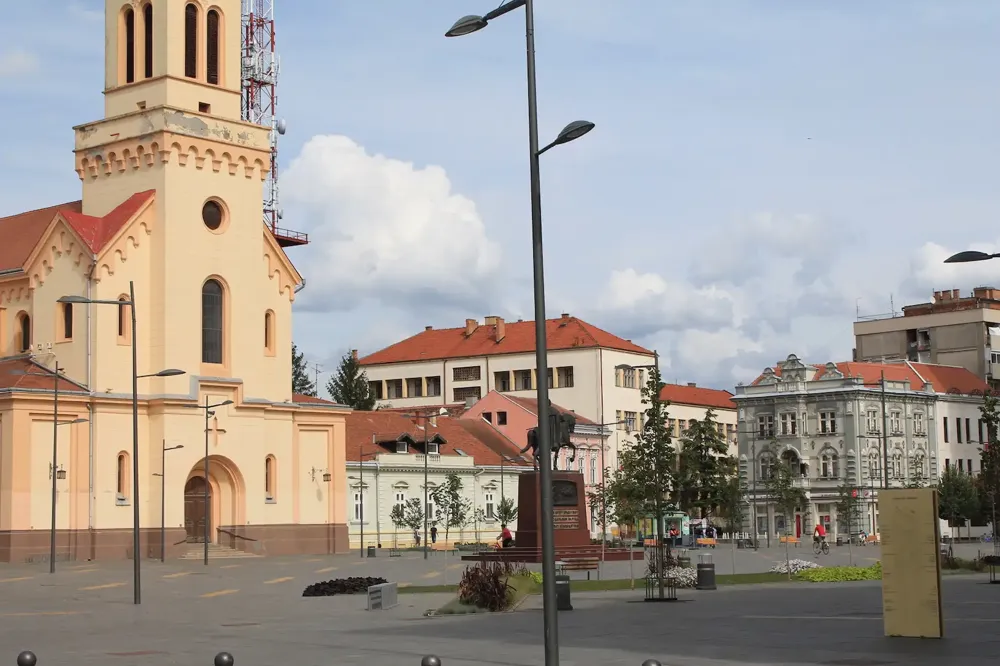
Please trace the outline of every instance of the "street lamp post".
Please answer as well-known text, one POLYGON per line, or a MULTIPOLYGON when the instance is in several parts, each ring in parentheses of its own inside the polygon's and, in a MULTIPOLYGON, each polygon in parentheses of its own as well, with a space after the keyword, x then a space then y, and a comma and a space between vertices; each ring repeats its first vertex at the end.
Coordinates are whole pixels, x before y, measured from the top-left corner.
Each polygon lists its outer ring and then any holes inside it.
POLYGON ((159 476, 161 480, 161 562, 165 564, 165 501, 166 479, 165 475, 166 457, 166 452, 184 448, 182 444, 170 447, 165 446, 167 441, 163 440, 161 448, 161 473, 158 474, 154 473, 153 476, 159 476))
POLYGON ((567 125, 551 143, 539 150, 536 87, 533 0, 511 0, 482 16, 470 15, 458 20, 445 34, 449 37, 463 36, 485 28, 488 22, 520 7, 525 7, 527 96, 529 136, 529 154, 534 304, 538 418, 539 454, 544 464, 539 465, 542 544, 544 649, 546 666, 558 665, 558 620, 556 603, 554 529, 552 510, 551 430, 548 395, 546 321, 539 157, 543 153, 555 146, 577 139, 593 129, 594 124, 588 121, 576 121, 567 125))
POLYGON ((423 555, 425 560, 428 559, 428 535, 429 517, 428 513, 429 495, 429 429, 431 416, 447 416, 449 413, 446 407, 442 407, 436 410, 426 410, 405 414, 405 416, 424 419, 424 482, 423 486, 424 490, 423 507, 424 522, 423 537, 423 555))
POLYGON ((119 308, 129 306, 131 318, 132 376, 132 446, 133 488, 132 495, 133 517, 133 589, 134 605, 141 604, 141 570, 140 537, 139 484, 138 379, 148 377, 165 377, 183 375, 185 371, 177 369, 166 369, 155 373, 143 375, 138 374, 137 351, 136 312, 134 282, 129 281, 129 300, 119 300, 92 299, 80 296, 68 295, 57 299, 58 303, 82 304, 113 305, 119 308))
POLYGON ((212 409, 234 404, 232 400, 227 400, 214 404, 209 404, 209 397, 206 393, 204 404, 188 404, 183 406, 188 408, 201 409, 205 411, 204 436, 204 465, 203 469, 204 479, 204 497, 203 564, 208 567, 209 555, 210 534, 209 459, 209 418, 215 414, 212 409))

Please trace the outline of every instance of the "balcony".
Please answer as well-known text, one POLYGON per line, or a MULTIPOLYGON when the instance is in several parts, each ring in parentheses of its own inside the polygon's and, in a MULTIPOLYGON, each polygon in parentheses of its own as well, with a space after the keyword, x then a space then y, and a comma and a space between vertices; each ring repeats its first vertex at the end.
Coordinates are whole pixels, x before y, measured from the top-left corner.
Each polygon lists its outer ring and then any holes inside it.
POLYGON ((285 229, 273 225, 269 227, 273 235, 277 241, 280 247, 284 248, 304 245, 309 243, 308 234, 301 232, 285 229))

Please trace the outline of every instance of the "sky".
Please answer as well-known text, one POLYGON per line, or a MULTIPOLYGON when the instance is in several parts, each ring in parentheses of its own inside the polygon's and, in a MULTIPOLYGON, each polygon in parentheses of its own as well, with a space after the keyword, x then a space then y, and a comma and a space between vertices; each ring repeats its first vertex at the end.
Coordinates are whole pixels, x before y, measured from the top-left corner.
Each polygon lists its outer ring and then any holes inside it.
MULTIPOLYGON (((539 128, 543 145, 573 119, 591 120, 596 130, 541 157, 547 315, 568 312, 660 353, 666 380, 731 389, 791 353, 811 362, 850 360, 855 319, 930 300, 932 291, 999 283, 1000 262, 945 266, 942 259, 960 249, 1000 250, 1000 40, 1000 4, 994 0, 813 0, 614 0, 535 0, 539 128)), ((466 318, 533 316, 524 31, 524 10, 515 10, 473 35, 449 40, 442 35, 459 16, 489 12, 500 0, 276 0, 276 34, 281 63, 279 114, 289 124, 280 144, 282 225, 311 234, 309 246, 287 250, 308 283, 295 302, 294 341, 323 370, 322 385, 348 350, 369 353, 424 329, 463 326, 466 318)), ((0 190, 0 216, 78 198, 81 186, 72 166, 72 126, 102 117, 103 3, 99 0, 36 0, 6 7, 0 51, 0 108, 7 130, 0 152, 6 175, 0 190)))

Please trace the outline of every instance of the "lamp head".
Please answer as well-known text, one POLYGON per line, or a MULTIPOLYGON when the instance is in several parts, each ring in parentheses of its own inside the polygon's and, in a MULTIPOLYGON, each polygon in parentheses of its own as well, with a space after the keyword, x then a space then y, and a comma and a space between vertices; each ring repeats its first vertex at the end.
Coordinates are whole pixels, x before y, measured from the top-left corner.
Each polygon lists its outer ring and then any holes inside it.
POLYGON ((217 406, 225 406, 234 404, 232 400, 227 400, 223 402, 218 404, 217 406))
POLYGON ((446 37, 454 37, 463 36, 481 30, 487 26, 487 22, 482 16, 474 15, 467 15, 456 21, 453 25, 445 34, 446 37))
POLYGON ((951 256, 944 261, 944 263, 964 263, 990 260, 998 255, 995 255, 983 252, 971 250, 960 252, 951 256))
POLYGON ((154 377, 164 377, 177 376, 186 374, 186 371, 174 368, 165 369, 155 373, 154 377))
POLYGON ((86 297, 74 295, 67 295, 60 298, 56 301, 60 303, 81 304, 86 304, 92 302, 88 299, 86 297))
POLYGON ((78 418, 68 422, 68 424, 77 424, 84 423, 88 422, 88 419, 84 418, 78 418))
POLYGON ((578 120, 570 123, 560 132, 553 143, 559 145, 575 140, 583 136, 593 130, 595 126, 593 122, 582 120, 578 120))

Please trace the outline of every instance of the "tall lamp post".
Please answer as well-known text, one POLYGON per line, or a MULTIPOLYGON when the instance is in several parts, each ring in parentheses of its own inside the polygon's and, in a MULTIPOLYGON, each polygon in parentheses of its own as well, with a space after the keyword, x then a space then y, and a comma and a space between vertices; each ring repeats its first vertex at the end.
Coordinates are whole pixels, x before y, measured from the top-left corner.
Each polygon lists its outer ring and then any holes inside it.
POLYGON ((161 480, 161 562, 165 564, 165 497, 166 483, 165 478, 166 456, 166 452, 184 448, 183 444, 167 447, 164 439, 162 444, 161 467, 161 473, 154 473, 153 476, 159 476, 161 480))
POLYGON ((112 305, 119 308, 127 306, 130 312, 131 321, 132 373, 132 437, 133 441, 132 452, 132 472, 133 490, 132 495, 133 517, 133 590, 134 604, 139 605, 141 601, 140 519, 139 498, 139 461, 138 394, 138 379, 148 377, 165 377, 183 375, 186 371, 175 369, 166 369, 156 373, 142 375, 138 374, 137 350, 136 307, 134 281, 129 281, 129 300, 119 300, 92 299, 80 296, 68 295, 58 299, 58 303, 108 305, 112 305))
POLYGON ((65 477, 65 472, 59 469, 57 462, 58 452, 58 426, 87 422, 87 419, 80 418, 65 422, 59 422, 58 404, 60 376, 64 368, 59 367, 57 360, 53 369, 49 370, 46 366, 38 365, 42 372, 33 372, 22 370, 11 371, 12 375, 45 377, 53 379, 53 439, 50 475, 51 479, 51 512, 50 535, 50 574, 55 573, 56 561, 56 532, 57 510, 57 479, 65 477))
POLYGON ((209 418, 215 414, 212 409, 234 404, 232 400, 227 400, 214 404, 209 404, 209 397, 206 393, 204 404, 191 404, 183 405, 187 408, 200 409, 205 411, 204 446, 204 530, 203 563, 207 567, 209 559, 210 527, 209 484, 209 418))
POLYGON ((556 603, 554 529, 552 511, 551 429, 548 398, 546 320, 540 186, 539 156, 553 147, 579 138, 594 128, 594 123, 587 121, 576 121, 567 125, 551 143, 539 150, 536 87, 533 0, 511 0, 482 16, 469 15, 460 19, 444 34, 448 37, 464 36, 485 28, 488 22, 520 7, 525 7, 530 184, 535 333, 538 416, 539 453, 544 464, 539 465, 542 539, 543 599, 545 666, 554 666, 559 663, 558 646, 558 620, 556 603))
MULTIPOLYGON (((662 573, 664 557, 663 550, 665 525, 664 527, 663 493, 661 488, 657 488, 654 498, 654 507, 656 522, 657 544, 658 595, 661 600, 665 598, 665 582, 662 573)), ((663 385, 659 370, 659 359, 658 352, 654 349, 654 363, 650 365, 635 365, 621 364, 616 366, 616 370, 635 369, 649 369, 653 374, 656 384, 656 389, 651 397, 653 410, 659 421, 660 403, 660 395, 663 385)), ((662 481, 662 470, 655 468, 654 473, 658 486, 662 481)), ((656 457, 658 467, 659 456, 656 457)))
POLYGON ((431 416, 447 416, 449 413, 446 407, 442 407, 436 410, 424 410, 404 415, 411 417, 424 419, 424 482, 423 486, 424 490, 423 509, 424 518, 423 541, 423 555, 425 560, 428 559, 428 534, 429 518, 428 514, 429 492, 429 428, 431 416))

